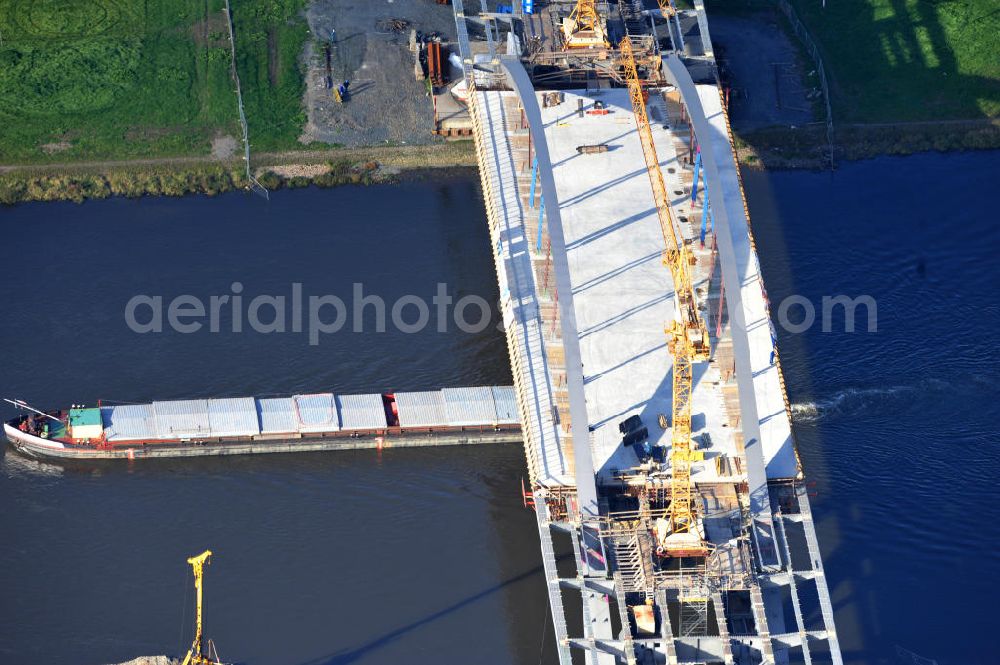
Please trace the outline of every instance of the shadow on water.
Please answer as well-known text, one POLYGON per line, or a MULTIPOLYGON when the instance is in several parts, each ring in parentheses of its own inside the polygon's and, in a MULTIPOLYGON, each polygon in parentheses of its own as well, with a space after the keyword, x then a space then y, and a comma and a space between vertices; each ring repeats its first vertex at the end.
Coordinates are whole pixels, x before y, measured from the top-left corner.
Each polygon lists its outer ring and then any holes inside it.
POLYGON ((807 477, 845 662, 854 665, 909 665, 921 657, 945 664, 986 665, 993 648, 987 636, 991 601, 980 593, 983 579, 996 578, 999 561, 990 543, 999 538, 995 483, 979 479, 997 470, 995 455, 985 453, 984 443, 994 435, 997 408, 987 376, 997 371, 997 308, 983 299, 997 278, 991 252, 1000 240, 988 211, 992 209, 991 172, 995 172, 997 152, 887 158, 844 165, 834 175, 798 173, 748 174, 746 185, 762 266, 773 308, 793 293, 817 304, 823 295, 868 294, 878 302, 878 331, 846 334, 839 320, 827 334, 818 325, 800 335, 778 328, 782 362, 793 406, 794 432, 807 477), (967 636, 959 642, 940 638, 949 633, 967 636), (954 215, 948 228, 933 222, 954 215), (953 200, 966 202, 956 213, 953 200))
MULTIPOLYGON (((370 653, 386 646, 405 635, 452 614, 520 582, 533 578, 540 578, 543 573, 543 566, 539 565, 510 578, 419 619, 390 631, 355 648, 344 650, 303 663, 302 665, 348 665, 358 661, 370 653)), ((573 556, 564 554, 556 558, 558 562, 573 556)), ((541 579, 537 580, 541 585, 541 579)))

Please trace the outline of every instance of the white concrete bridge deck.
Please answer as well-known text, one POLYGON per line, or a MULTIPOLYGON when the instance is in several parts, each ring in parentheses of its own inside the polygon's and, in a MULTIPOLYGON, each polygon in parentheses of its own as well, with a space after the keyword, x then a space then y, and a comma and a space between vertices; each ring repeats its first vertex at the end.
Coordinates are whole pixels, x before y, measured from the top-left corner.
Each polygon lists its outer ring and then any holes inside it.
POLYGON ((498 92, 477 93, 479 101, 478 109, 484 149, 480 157, 481 170, 488 206, 491 210, 491 230, 501 296, 501 307, 505 328, 515 333, 508 336, 514 373, 522 378, 517 384, 529 418, 522 425, 526 438, 532 442, 529 463, 539 482, 548 486, 573 485, 569 459, 561 444, 561 438, 554 416, 553 383, 542 340, 542 323, 538 302, 538 291, 531 262, 530 246, 525 229, 525 211, 518 189, 517 171, 508 134, 508 118, 504 103, 504 93, 498 92))
MULTIPOLYGON (((640 414, 654 444, 669 445, 669 433, 659 427, 657 415, 671 413, 671 360, 663 327, 675 316, 671 275, 660 259, 665 247, 627 91, 621 88, 598 91, 565 91, 563 103, 541 110, 556 192, 548 198, 558 200, 580 347, 594 467, 606 479, 614 469, 628 468, 637 462, 632 450, 621 447, 617 424, 632 414, 640 414), (607 153, 579 154, 576 146, 607 143, 607 153), (588 114, 598 99, 611 111, 605 115, 588 114)), ((546 360, 536 279, 530 263, 535 238, 527 238, 526 221, 538 213, 525 207, 510 143, 509 112, 503 104, 517 93, 506 91, 479 92, 489 172, 502 222, 497 243, 505 319, 523 329, 520 361, 536 402, 528 428, 534 429, 537 463, 546 484, 573 484, 560 429, 553 420, 553 377, 546 360)), ((777 369, 771 362, 772 338, 756 257, 749 240, 745 215, 729 221, 744 238, 742 262, 754 269, 743 290, 762 448, 768 478, 793 478, 798 470, 777 369)), ((706 462, 694 465, 694 479, 700 483, 715 479, 714 455, 738 455, 728 422, 717 366, 697 365, 692 411, 695 440, 705 442, 706 462)), ((672 131, 660 122, 654 126, 654 138, 669 192, 677 209, 691 196, 683 184, 672 131)), ((706 322, 715 315, 705 310, 710 272, 716 268, 709 251, 698 249, 698 218, 680 225, 699 261, 694 273, 706 322)), ((654 97, 650 107, 660 107, 654 116, 667 118, 661 99, 654 97)), ((743 211, 739 190, 733 195, 743 211)))
MULTIPOLYGON (((675 302, 671 274, 662 261, 665 247, 629 97, 626 89, 609 89, 598 91, 565 91, 563 104, 541 110, 553 170, 567 251, 579 337, 595 469, 607 476, 610 470, 633 467, 638 461, 630 448, 622 448, 618 423, 633 414, 640 414, 654 444, 669 446, 671 436, 658 425, 658 414, 671 414, 672 364, 664 328, 675 316, 675 302), (608 153, 578 154, 577 145, 608 144, 608 153), (598 100, 610 111, 605 115, 589 114, 598 100)), ((725 426, 726 413, 717 370, 705 364, 697 368, 693 405, 695 437, 711 431, 711 447, 705 449, 708 458, 717 454, 736 455, 732 431, 725 426)), ((691 197, 682 183, 673 134, 661 125, 654 126, 654 139, 666 183, 677 207, 691 197)), ((711 252, 702 250, 694 286, 707 295, 711 252)), ((706 480, 716 474, 711 459, 694 467, 695 480, 706 480)), ((697 228, 691 223, 680 225, 697 247, 697 228)))

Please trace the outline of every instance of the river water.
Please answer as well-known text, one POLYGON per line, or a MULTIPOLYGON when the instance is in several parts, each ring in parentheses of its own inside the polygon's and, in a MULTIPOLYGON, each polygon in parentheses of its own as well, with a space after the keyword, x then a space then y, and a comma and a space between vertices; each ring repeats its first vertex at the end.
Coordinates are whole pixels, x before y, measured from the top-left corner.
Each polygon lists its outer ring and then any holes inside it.
POLYGON ((1000 376, 1000 308, 995 290, 1000 283, 1000 232, 994 203, 1000 152, 884 158, 844 165, 834 174, 787 172, 749 175, 747 183, 762 267, 773 306, 792 294, 806 297, 820 313, 822 296, 871 296, 877 303, 877 333, 868 333, 860 315, 855 333, 845 333, 843 316, 832 318, 832 331, 824 334, 820 320, 804 334, 778 333, 795 420, 794 431, 808 476, 816 483, 813 504, 846 661, 856 663, 925 663, 901 656, 909 652, 944 663, 977 665, 998 662, 990 623, 996 612, 992 591, 1000 581, 1000 511, 997 380, 1000 376))
MULTIPOLYGON (((260 664, 555 663, 533 517, 520 503, 523 451, 509 446, 58 466, 27 461, 7 451, 0 464, 0 662, 86 665, 186 650, 192 617, 187 557, 209 547, 216 553, 207 575, 207 629, 225 659, 260 664)), ((847 662, 895 663, 899 647, 944 663, 992 663, 987 621, 993 605, 982 589, 999 581, 996 443, 997 304, 989 289, 1000 281, 992 250, 1000 245, 990 191, 1000 154, 889 158, 845 165, 836 173, 747 174, 760 257, 772 303, 797 293, 818 304, 823 295, 872 295, 878 302, 878 332, 779 334, 800 449, 815 490, 814 506, 847 662)), ((475 174, 382 186, 276 192, 269 203, 242 195, 30 205, 0 211, 3 269, 0 393, 49 406, 92 401, 435 388, 510 382, 504 339, 493 326, 472 334, 458 329, 452 318, 412 335, 361 316, 362 335, 346 327, 311 344, 307 333, 234 332, 230 313, 223 312, 219 331, 136 333, 125 323, 125 305, 133 296, 230 295, 286 295, 299 283, 306 296, 334 294, 350 305, 355 281, 390 305, 409 293, 430 302, 441 283, 455 299, 474 294, 494 303, 498 294, 475 174)))

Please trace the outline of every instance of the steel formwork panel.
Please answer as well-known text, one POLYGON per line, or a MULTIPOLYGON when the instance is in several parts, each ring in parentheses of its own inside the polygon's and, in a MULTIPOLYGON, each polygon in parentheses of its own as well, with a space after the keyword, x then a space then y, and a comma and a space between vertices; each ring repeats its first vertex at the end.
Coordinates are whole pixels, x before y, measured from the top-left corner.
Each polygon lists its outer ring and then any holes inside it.
POLYGON ((380 394, 358 394, 356 395, 336 395, 336 402, 340 418, 342 429, 348 430, 361 429, 385 429, 387 425, 384 403, 380 394))
POLYGON ((208 415, 211 432, 213 436, 252 436, 260 433, 260 428, 255 399, 250 397, 236 398, 214 399, 208 400, 208 415))
POLYGON ((341 430, 333 393, 323 393, 321 394, 299 395, 294 398, 295 401, 299 432, 331 432, 341 430))
POLYGON ((161 401, 153 402, 152 406, 155 417, 157 435, 163 439, 199 437, 211 436, 212 432, 209 417, 207 400, 179 400, 175 401, 161 401))

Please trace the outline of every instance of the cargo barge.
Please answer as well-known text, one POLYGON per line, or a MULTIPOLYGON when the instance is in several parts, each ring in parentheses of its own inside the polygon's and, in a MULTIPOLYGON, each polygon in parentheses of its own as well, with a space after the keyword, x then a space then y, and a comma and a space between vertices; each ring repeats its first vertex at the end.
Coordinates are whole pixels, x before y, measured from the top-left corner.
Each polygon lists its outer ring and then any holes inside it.
POLYGON ((297 452, 376 448, 521 442, 521 434, 514 388, 508 386, 448 388, 436 391, 340 395, 331 393, 304 394, 288 397, 199 399, 131 404, 80 406, 54 411, 40 411, 19 400, 4 400, 27 412, 4 424, 4 434, 15 450, 32 458, 91 459, 119 459, 297 452))

